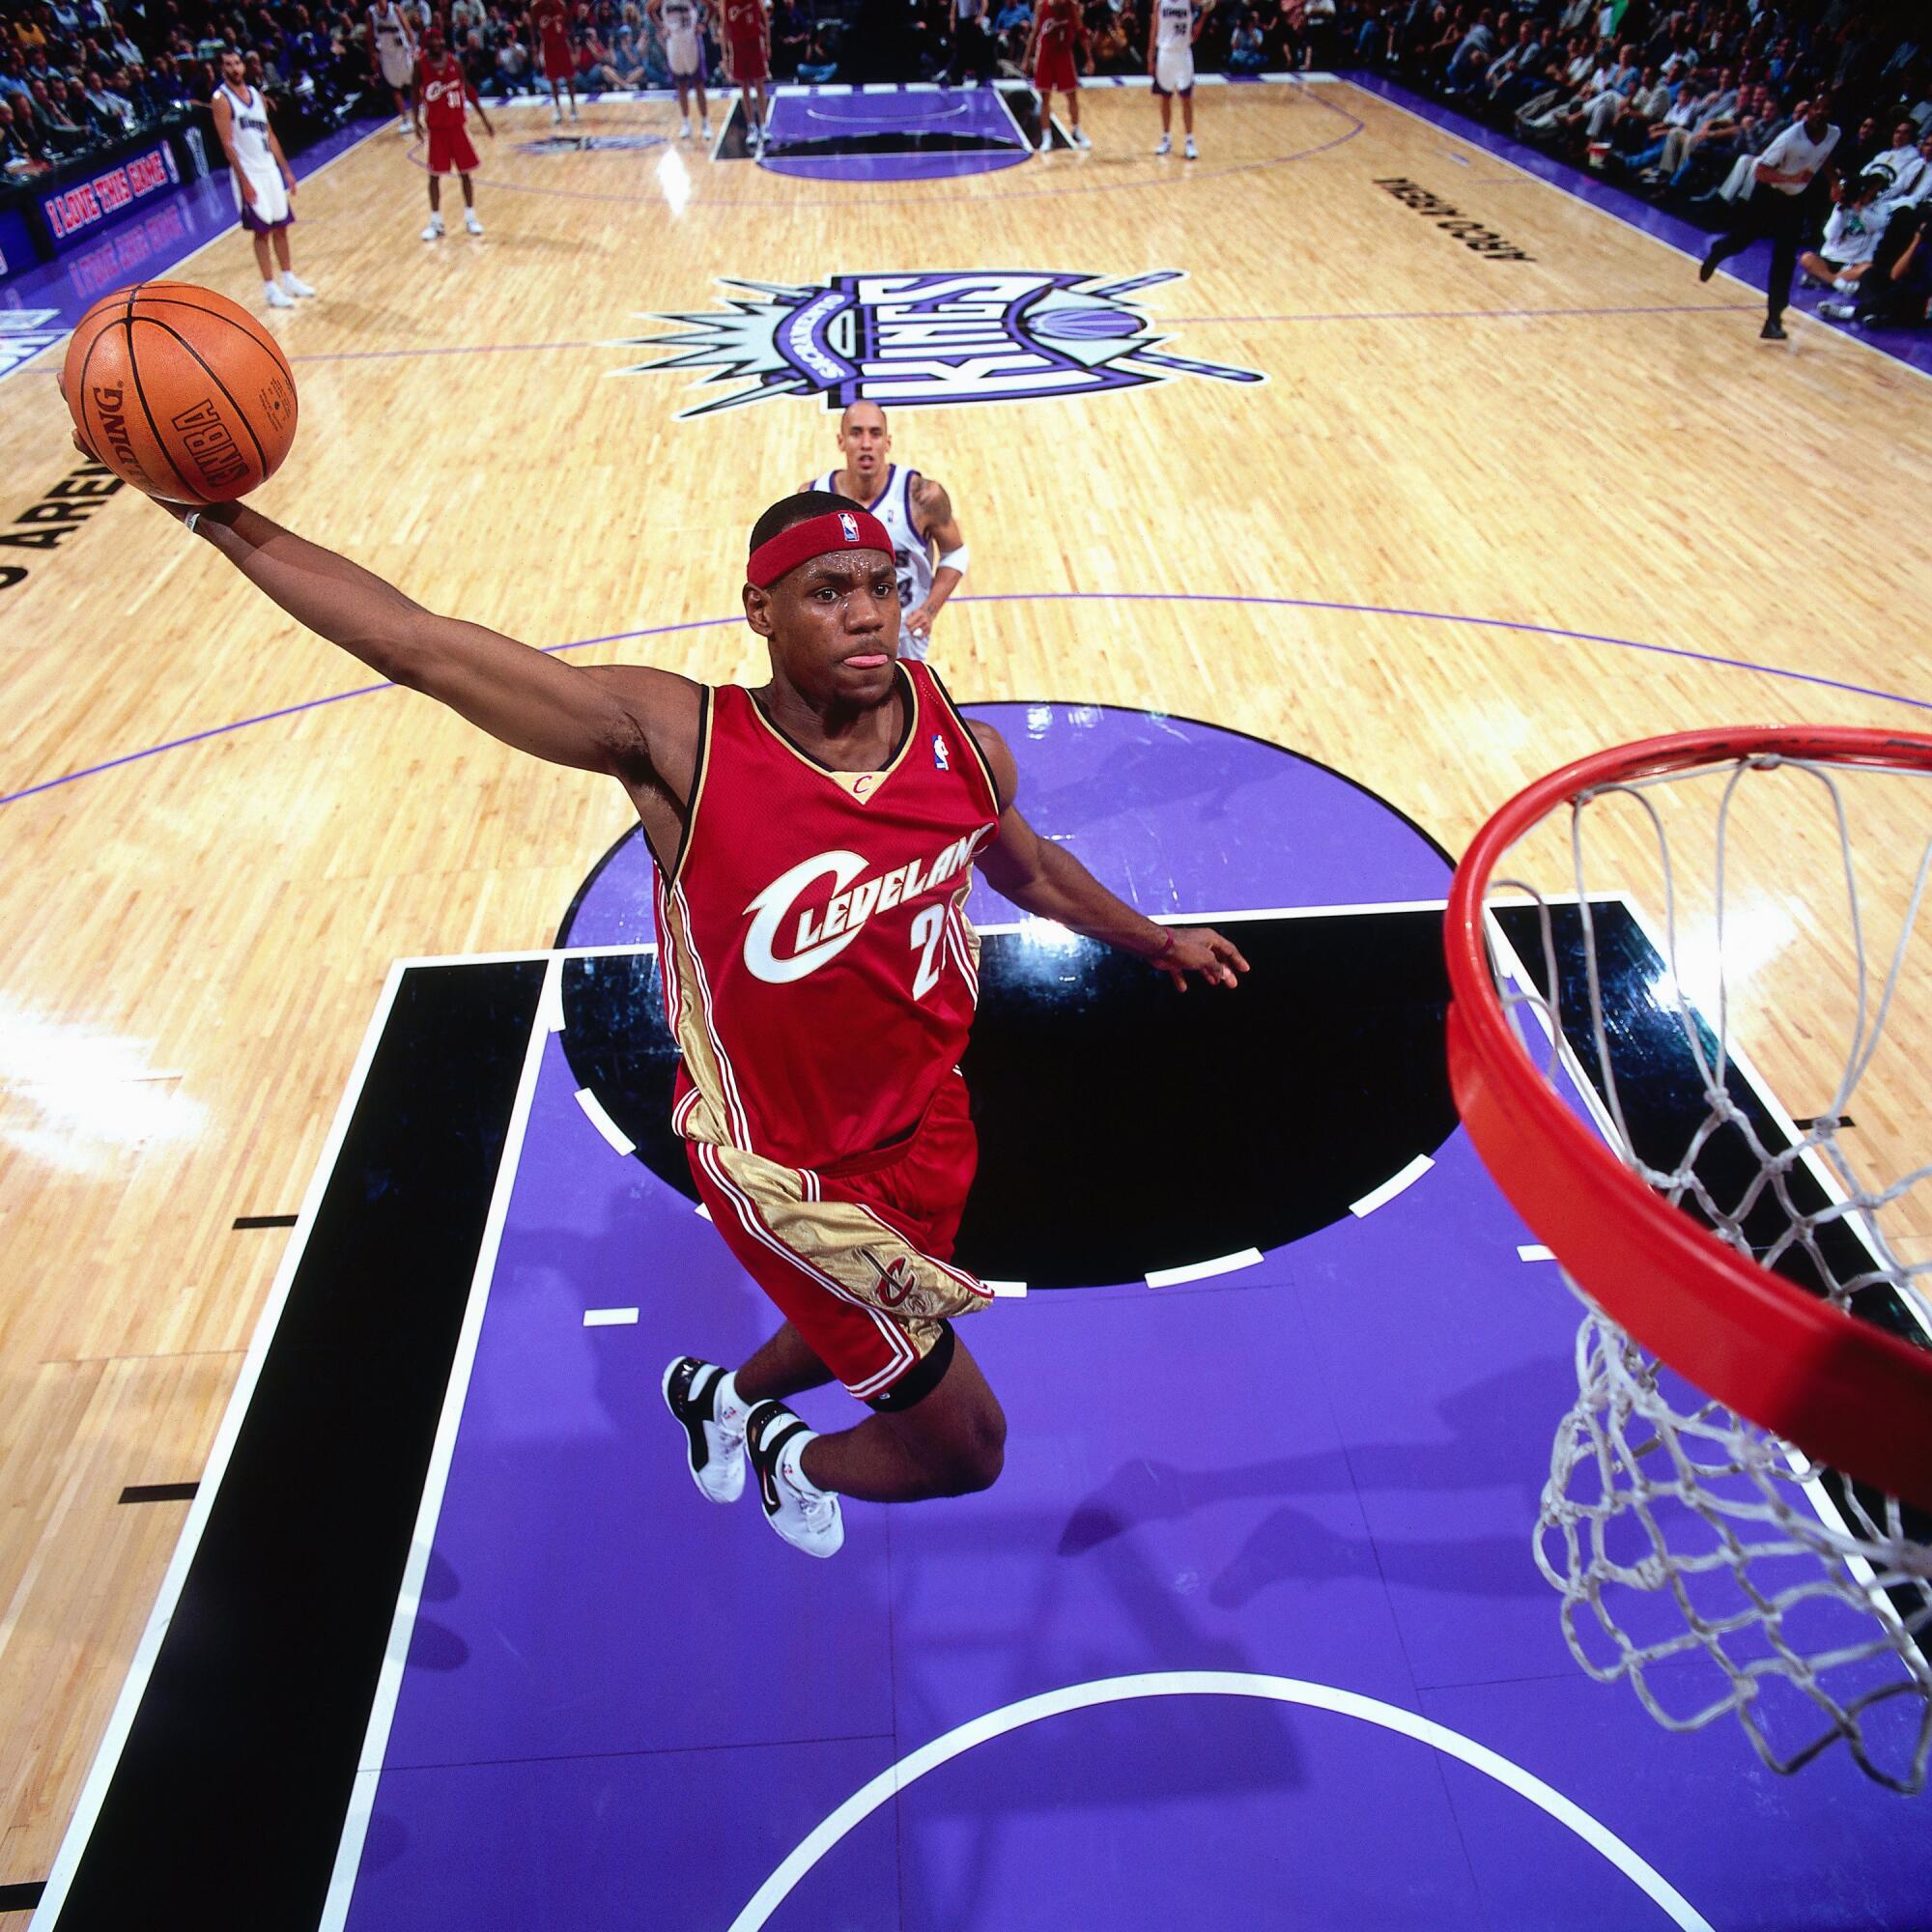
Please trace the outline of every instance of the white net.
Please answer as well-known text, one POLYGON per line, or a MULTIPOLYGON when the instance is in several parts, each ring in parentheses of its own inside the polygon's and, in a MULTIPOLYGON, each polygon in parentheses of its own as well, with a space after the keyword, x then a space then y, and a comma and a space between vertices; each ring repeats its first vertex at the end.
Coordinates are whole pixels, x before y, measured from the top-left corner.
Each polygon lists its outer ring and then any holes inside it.
MULTIPOLYGON (((1926 775, 1759 756, 1591 789, 1515 846, 1486 899, 1498 991, 1532 1057, 1652 1188, 1744 1254, 1859 1316, 1925 1345, 1929 1330, 1917 1278, 1932 1265, 1932 1216, 1917 1190, 1931 1169, 1910 1157, 1923 1144, 1922 1070, 1932 1047, 1932 999, 1911 946, 1932 863, 1932 794, 1926 775), (1793 1121, 1776 1096, 1803 1093, 1814 1110, 1793 1121)), ((1774 1770, 1793 1772, 1841 1738, 1865 1773, 1901 1793, 1922 1789, 1932 1751, 1932 1522, 1908 1506, 1840 1475, 1703 1394, 1634 1342, 1571 1281, 1588 1310, 1577 1339, 1577 1400, 1558 1431, 1538 1530, 1537 1563, 1559 1593, 1568 1645, 1591 1676, 1628 1679, 1653 1718, 1672 1729, 1696 1729, 1732 1712, 1774 1770)))

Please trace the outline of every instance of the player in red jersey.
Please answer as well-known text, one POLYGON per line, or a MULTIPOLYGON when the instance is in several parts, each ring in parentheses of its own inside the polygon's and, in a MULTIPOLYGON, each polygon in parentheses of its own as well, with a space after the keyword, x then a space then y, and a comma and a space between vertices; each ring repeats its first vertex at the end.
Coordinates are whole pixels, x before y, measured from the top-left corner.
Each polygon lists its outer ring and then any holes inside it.
POLYGON ((534 0, 529 16, 539 35, 542 72, 549 85, 552 100, 554 125, 559 125, 563 119, 558 92, 559 81, 568 94, 571 120, 580 119, 574 87, 575 56, 570 41, 567 0, 534 0))
POLYGON ((1075 64, 1076 47, 1087 71, 1093 71, 1086 27, 1076 0, 1038 0, 1021 71, 1029 74, 1040 103, 1041 132, 1039 152, 1046 153, 1052 145, 1051 98, 1055 91, 1065 95, 1072 143, 1084 151, 1092 146, 1079 122, 1079 86, 1075 64))
POLYGON ((474 209, 473 174, 478 160, 466 130, 466 102, 474 106, 489 136, 494 140, 494 128, 457 56, 446 46, 440 21, 432 24, 426 32, 414 77, 411 113, 418 139, 428 129, 428 188, 431 216, 421 238, 430 242, 445 234, 440 204, 441 178, 454 169, 459 175, 465 209, 465 226, 472 237, 484 233, 474 209))
POLYGON ((699 1490, 720 1502, 741 1493, 749 1456, 768 1520, 793 1545, 826 1557, 843 1541, 839 1496, 904 1502, 989 1487, 1004 1463, 1004 1413, 951 1321, 986 1305, 988 1290, 950 1259, 977 1154, 958 1065, 975 1009, 978 945, 963 911, 972 867, 1022 910, 1143 956, 1175 981, 1235 986, 1247 962, 1214 930, 1163 927, 1132 910, 1019 814, 1014 757, 997 730, 963 719, 927 668, 897 661, 901 610, 889 535, 864 508, 830 493, 805 492, 774 504, 754 526, 742 598, 748 624, 770 647, 768 682, 713 689, 646 666, 575 667, 481 626, 433 614, 380 579, 239 503, 168 507, 291 615, 397 683, 434 696, 503 742, 547 760, 610 775, 627 789, 657 863, 661 973, 682 1061, 672 1114, 717 1230, 787 1319, 735 1373, 692 1355, 673 1360, 663 1379, 699 1490), (875 1412, 846 1431, 814 1435, 782 1400, 838 1378, 875 1412))
POLYGON ((770 71, 769 39, 770 17, 764 0, 723 0, 727 74, 739 87, 750 139, 754 150, 762 149, 766 117, 769 111, 768 83, 770 71))

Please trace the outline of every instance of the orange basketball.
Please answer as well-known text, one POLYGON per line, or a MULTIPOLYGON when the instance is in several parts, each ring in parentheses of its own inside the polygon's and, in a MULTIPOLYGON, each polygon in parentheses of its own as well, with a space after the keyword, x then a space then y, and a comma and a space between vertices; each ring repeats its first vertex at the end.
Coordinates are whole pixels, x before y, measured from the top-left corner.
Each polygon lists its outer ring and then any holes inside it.
POLYGON ((204 503, 240 498, 272 474, 288 453, 298 422, 297 391, 290 365, 273 338, 234 300, 189 283, 152 281, 133 285, 98 300, 79 321, 67 354, 60 384, 83 443, 101 463, 149 495, 176 501, 204 503))

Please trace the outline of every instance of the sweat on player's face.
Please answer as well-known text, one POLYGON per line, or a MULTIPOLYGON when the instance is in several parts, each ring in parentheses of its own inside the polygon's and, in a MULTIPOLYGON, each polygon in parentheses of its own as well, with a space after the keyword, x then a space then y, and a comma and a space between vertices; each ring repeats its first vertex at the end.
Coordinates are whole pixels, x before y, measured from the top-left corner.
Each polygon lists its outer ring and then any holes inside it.
POLYGON ((820 612, 841 605, 844 614, 838 628, 842 633, 885 631, 881 642, 895 646, 900 614, 895 566, 891 554, 874 549, 828 554, 807 560, 764 589, 748 582, 744 592, 748 615, 762 610, 769 631, 775 636, 788 609, 802 614, 815 608, 820 612))

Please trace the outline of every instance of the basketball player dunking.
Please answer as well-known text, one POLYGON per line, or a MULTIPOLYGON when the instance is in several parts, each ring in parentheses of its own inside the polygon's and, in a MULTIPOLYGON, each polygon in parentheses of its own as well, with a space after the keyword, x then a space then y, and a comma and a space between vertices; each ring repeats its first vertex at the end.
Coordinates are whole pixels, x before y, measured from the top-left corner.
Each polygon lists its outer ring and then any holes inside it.
POLYGON ((648 11, 657 22, 669 72, 677 94, 681 119, 679 138, 688 139, 691 134, 691 102, 695 93, 702 140, 710 142, 702 35, 708 12, 707 0, 648 0, 648 11))
POLYGON ((426 122, 428 132, 428 188, 431 215, 421 239, 432 242, 445 234, 440 204, 441 178, 454 169, 459 175, 465 209, 465 226, 472 237, 484 233, 474 208, 473 173, 478 162, 466 129, 466 103, 474 106, 487 133, 494 141, 494 128, 458 58, 445 45, 440 20, 428 27, 415 78, 412 111, 419 136, 426 122))
POLYGON ((575 122, 579 117, 574 86, 575 57, 570 42, 567 0, 535 0, 530 17, 539 34, 542 71, 550 89, 554 125, 559 125, 563 118, 558 88, 560 82, 569 98, 570 117, 575 122))
POLYGON ((1040 104, 1041 133, 1038 150, 1045 154, 1052 145, 1051 98, 1056 91, 1065 97, 1072 143, 1084 151, 1092 146, 1079 122, 1079 87, 1075 51, 1091 67, 1086 27, 1076 0, 1038 0, 1021 71, 1030 75, 1040 104))
POLYGON ((1003 1466, 1005 1416, 951 1320, 987 1305, 990 1292, 950 1259, 978 1151, 958 1066, 975 1009, 979 945, 963 914, 973 866, 1019 908, 1144 957, 1175 981, 1235 986, 1247 962, 1218 932, 1155 925, 1104 888, 1061 845, 1039 838, 1017 810, 1013 753, 990 726, 966 723, 925 665, 898 662, 901 610, 891 538, 875 518, 839 496, 805 492, 771 506, 753 528, 742 599, 747 622, 769 645, 771 676, 760 688, 706 687, 646 666, 573 667, 479 625, 434 615, 383 581, 238 503, 171 510, 290 614, 396 682, 434 696, 504 742, 547 760, 611 775, 627 788, 658 865, 657 920, 668 1018, 682 1053, 672 1115, 714 1226, 786 1320, 735 1373, 692 1355, 673 1360, 663 1380, 699 1491, 722 1503, 741 1493, 748 1451, 767 1520, 797 1548, 827 1557, 843 1542, 839 1496, 903 1502, 985 1489, 1003 1466), (814 1435, 783 1399, 837 1379, 875 1411, 854 1428, 814 1435))
POLYGON ((222 56, 222 82, 210 103, 215 131, 228 159, 242 225, 249 232, 270 308, 293 308, 296 297, 313 297, 317 290, 294 274, 287 229, 295 219, 293 204, 297 184, 271 126, 265 97, 247 82, 242 55, 231 49, 222 56))
POLYGON ((844 463, 804 487, 833 493, 858 503, 876 518, 891 537, 903 616, 900 656, 923 659, 928 651, 933 621, 969 566, 969 553, 947 492, 938 482, 889 463, 892 441, 884 412, 877 404, 863 402, 849 405, 840 417, 837 440, 844 463))
POLYGON ((1181 102, 1184 132, 1184 157, 1191 161, 1199 156, 1194 138, 1194 43, 1199 38, 1211 5, 1197 4, 1197 0, 1155 0, 1150 26, 1148 62, 1153 92, 1159 101, 1163 132, 1154 154, 1163 156, 1171 153, 1172 98, 1178 95, 1181 102))
POLYGON ((380 0, 367 9, 373 80, 388 88, 398 111, 398 133, 407 137, 413 127, 408 97, 418 53, 413 36, 398 0, 380 0))
POLYGON ((770 71, 769 37, 770 15, 764 0, 724 0, 724 20, 728 77, 739 86, 750 142, 754 150, 762 150, 766 116, 769 111, 768 84, 770 71))

